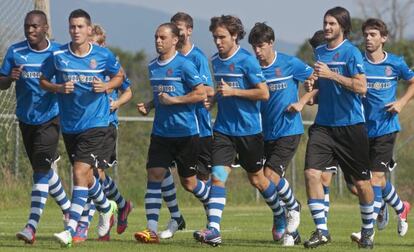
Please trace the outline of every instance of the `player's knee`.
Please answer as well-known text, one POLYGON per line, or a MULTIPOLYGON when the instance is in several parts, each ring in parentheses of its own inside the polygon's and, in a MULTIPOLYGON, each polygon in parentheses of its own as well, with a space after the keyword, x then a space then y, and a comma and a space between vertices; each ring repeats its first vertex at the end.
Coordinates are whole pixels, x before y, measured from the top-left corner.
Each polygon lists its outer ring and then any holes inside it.
POLYGON ((225 183, 228 178, 229 173, 227 171, 224 166, 213 166, 212 169, 212 178, 215 179, 219 180, 220 182, 225 183))
POLYGON ((305 172, 305 180, 309 183, 313 183, 320 182, 321 180, 321 176, 322 172, 318 170, 314 169, 306 169, 305 172))
POLYGON ((195 177, 196 176, 192 176, 192 177, 183 178, 182 176, 180 179, 180 181, 184 189, 189 192, 193 192, 197 185, 197 181, 195 177))
POLYGON ((372 174, 371 181, 372 185, 376 186, 380 186, 384 184, 385 184, 386 180, 385 173, 379 172, 373 172, 372 174))

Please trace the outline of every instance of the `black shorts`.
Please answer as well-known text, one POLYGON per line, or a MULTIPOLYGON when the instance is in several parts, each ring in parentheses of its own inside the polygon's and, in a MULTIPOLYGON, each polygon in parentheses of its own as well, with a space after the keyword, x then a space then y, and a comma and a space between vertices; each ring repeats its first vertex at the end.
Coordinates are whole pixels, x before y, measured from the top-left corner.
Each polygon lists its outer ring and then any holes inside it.
POLYGON ((212 166, 224 166, 231 167, 235 160, 237 153, 240 165, 249 173, 254 173, 258 171, 263 168, 263 156, 264 150, 263 135, 260 133, 255 135, 243 136, 230 136, 214 131, 214 138, 212 146, 212 166))
POLYGON ((370 180, 370 175, 371 165, 369 155, 369 142, 365 126, 363 123, 349 126, 331 127, 323 126, 314 124, 309 129, 309 139, 307 145, 305 161, 305 169, 311 168, 325 171, 327 167, 331 166, 336 160, 344 173, 345 174, 349 174, 357 180, 370 180))
POLYGON ((98 158, 99 164, 99 168, 106 169, 113 166, 116 162, 116 152, 117 132, 117 128, 112 124, 109 125, 106 130, 107 131, 102 149, 102 154, 98 158))
POLYGON ((277 173, 280 177, 284 177, 285 171, 292 159, 295 153, 300 142, 301 135, 293 135, 281 137, 275 140, 265 141, 264 144, 265 167, 269 167, 270 168, 277 173))
POLYGON ((148 157, 146 167, 148 169, 161 167, 167 169, 170 167, 172 162, 175 161, 177 166, 177 170, 180 177, 189 177, 193 176, 197 174, 196 168, 199 152, 199 136, 195 135, 186 137, 174 137, 174 138, 151 135, 151 140, 148 152, 148 157))
POLYGON ((213 139, 211 135, 206 137, 200 137, 199 140, 199 155, 197 165, 197 174, 204 176, 209 176, 211 173, 211 163, 212 143, 213 139))
POLYGON ((393 150, 397 135, 397 133, 395 132, 389 134, 369 139, 370 153, 370 158, 372 165, 372 171, 377 172, 390 172, 397 165, 393 159, 393 150))
POLYGON ((47 169, 51 168, 51 165, 55 160, 58 156, 57 150, 59 139, 60 130, 59 119, 57 116, 49 121, 39 125, 32 125, 24 123, 19 120, 19 126, 23 139, 24 146, 32 167, 32 168, 37 169, 47 169))
POLYGON ((72 165, 76 162, 82 162, 90 165, 93 167, 98 168, 98 157, 103 156, 102 151, 107 131, 107 127, 101 127, 97 128, 92 128, 80 133, 76 134, 68 134, 62 133, 68 155, 70 161, 72 165))

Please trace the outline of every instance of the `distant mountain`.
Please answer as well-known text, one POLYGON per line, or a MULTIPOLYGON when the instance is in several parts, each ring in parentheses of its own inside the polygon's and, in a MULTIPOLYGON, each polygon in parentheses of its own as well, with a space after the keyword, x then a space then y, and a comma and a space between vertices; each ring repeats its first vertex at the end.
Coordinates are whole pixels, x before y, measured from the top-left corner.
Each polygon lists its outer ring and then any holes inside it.
MULTIPOLYGON (((66 43, 70 38, 68 32, 68 17, 71 11, 75 9, 81 8, 87 11, 91 16, 93 22, 101 24, 105 28, 108 33, 108 45, 119 47, 125 50, 133 51, 144 50, 151 57, 155 55, 154 44, 154 33, 157 26, 162 23, 169 21, 171 14, 166 13, 146 8, 123 4, 113 3, 105 3, 99 4, 87 1, 75 0, 70 1, 51 1, 51 19, 54 38, 59 42, 66 43)), ((211 34, 208 29, 209 21, 195 18, 194 22, 194 26, 193 40, 197 46, 201 48, 206 54, 211 56, 216 51, 211 34)), ((295 54, 298 48, 297 44, 281 41, 277 41, 276 46, 278 50, 291 54, 295 54)), ((245 38, 241 43, 246 49, 251 49, 245 38)))

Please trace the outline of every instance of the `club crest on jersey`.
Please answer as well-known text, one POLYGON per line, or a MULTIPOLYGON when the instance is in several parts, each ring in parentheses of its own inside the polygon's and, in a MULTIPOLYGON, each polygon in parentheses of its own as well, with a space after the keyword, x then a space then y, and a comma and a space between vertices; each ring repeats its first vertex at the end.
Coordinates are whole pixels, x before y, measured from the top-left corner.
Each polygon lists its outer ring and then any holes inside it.
POLYGON ((338 60, 340 55, 338 51, 337 53, 335 53, 332 59, 335 61, 337 61, 338 60))
POLYGON ((173 69, 169 68, 166 73, 167 76, 172 76, 173 72, 173 69))
POLYGON ((232 64, 230 64, 229 68, 231 72, 234 72, 235 68, 235 66, 233 62, 232 64))
POLYGON ((275 71, 275 73, 277 77, 281 77, 282 76, 282 72, 280 68, 276 68, 275 71))
POLYGON ((89 65, 90 69, 96 69, 97 67, 97 61, 95 59, 91 59, 89 65))
POLYGON ((391 67, 390 66, 386 66, 385 69, 385 75, 387 76, 391 76, 393 72, 391 67))

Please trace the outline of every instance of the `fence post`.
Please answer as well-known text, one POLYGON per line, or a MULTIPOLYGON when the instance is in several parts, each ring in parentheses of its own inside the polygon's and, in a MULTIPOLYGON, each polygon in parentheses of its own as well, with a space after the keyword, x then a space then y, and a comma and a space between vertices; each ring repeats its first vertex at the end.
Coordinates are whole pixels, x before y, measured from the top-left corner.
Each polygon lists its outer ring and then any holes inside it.
POLYGON ((17 120, 16 119, 14 123, 15 129, 15 140, 14 157, 14 171, 15 177, 18 177, 19 173, 19 145, 20 135, 19 128, 19 124, 17 120))

